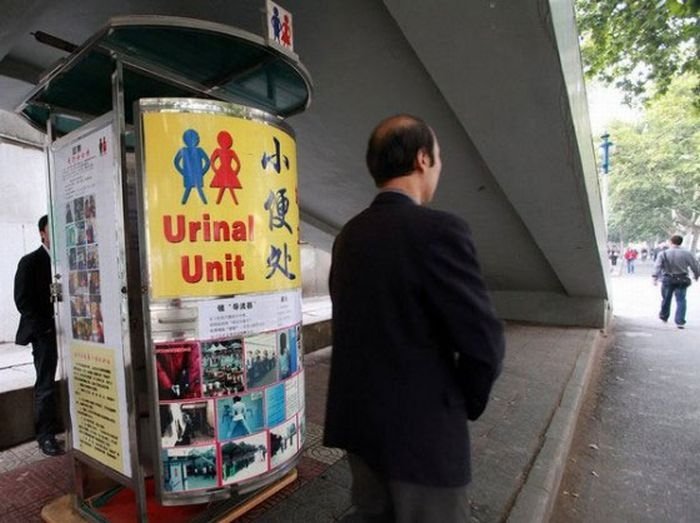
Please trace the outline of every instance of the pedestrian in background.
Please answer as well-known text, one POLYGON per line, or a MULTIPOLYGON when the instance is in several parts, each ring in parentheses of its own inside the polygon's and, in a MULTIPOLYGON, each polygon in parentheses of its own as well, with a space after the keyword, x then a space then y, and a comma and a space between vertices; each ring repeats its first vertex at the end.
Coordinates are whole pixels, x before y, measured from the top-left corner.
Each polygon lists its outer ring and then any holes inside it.
POLYGON ((675 235, 670 238, 671 247, 660 254, 657 259, 653 276, 654 286, 660 278, 662 282, 661 292, 662 298, 659 318, 666 323, 670 315, 671 302, 674 295, 676 300, 675 323, 679 329, 684 329, 686 312, 686 290, 692 284, 688 273, 689 269, 693 272, 696 282, 700 276, 700 267, 697 261, 689 251, 680 247, 683 241, 682 235, 675 235))
POLYGON ((50 289, 51 279, 50 236, 48 216, 44 215, 39 219, 38 228, 42 244, 39 248, 23 257, 19 262, 14 281, 14 300, 21 317, 16 336, 15 343, 22 345, 32 344, 32 353, 36 376, 34 391, 34 421, 36 437, 42 453, 51 456, 61 455, 63 451, 54 436, 59 428, 57 417, 57 397, 55 383, 58 357, 54 313, 50 289))
POLYGON ((382 121, 371 134, 365 159, 379 191, 371 206, 348 222, 335 240, 330 278, 330 291, 333 307, 333 344, 324 440, 326 446, 346 449, 353 479, 351 492, 356 511, 346 521, 463 522, 470 518, 466 487, 471 478, 467 420, 477 419, 486 407, 491 388, 501 369, 504 347, 502 323, 496 318, 483 280, 468 225, 454 215, 424 207, 432 200, 441 172, 440 147, 432 129, 416 117, 400 115, 382 121))
POLYGON ((626 261, 627 274, 633 274, 635 271, 635 261, 638 256, 638 251, 631 246, 628 247, 624 254, 624 257, 626 261))

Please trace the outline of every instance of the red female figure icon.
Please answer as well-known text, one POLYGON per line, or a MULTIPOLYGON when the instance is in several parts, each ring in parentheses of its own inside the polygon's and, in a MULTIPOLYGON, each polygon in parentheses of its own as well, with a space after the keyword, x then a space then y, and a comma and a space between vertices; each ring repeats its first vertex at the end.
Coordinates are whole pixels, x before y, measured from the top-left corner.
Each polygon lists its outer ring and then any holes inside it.
POLYGON ((234 190, 242 188, 238 176, 241 166, 237 153, 232 149, 233 139, 231 135, 226 131, 220 131, 217 136, 219 147, 211 154, 211 165, 215 174, 210 184, 211 188, 219 188, 219 192, 215 203, 219 204, 227 188, 232 196, 234 203, 239 205, 234 190))

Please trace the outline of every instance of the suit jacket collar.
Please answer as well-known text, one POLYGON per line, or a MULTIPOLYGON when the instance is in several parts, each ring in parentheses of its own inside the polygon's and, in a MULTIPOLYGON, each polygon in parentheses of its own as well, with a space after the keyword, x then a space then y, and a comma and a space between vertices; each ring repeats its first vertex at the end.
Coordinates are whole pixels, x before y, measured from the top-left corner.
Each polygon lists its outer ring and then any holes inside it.
POLYGON ((398 191, 388 190, 379 193, 372 202, 372 206, 376 205, 395 204, 407 204, 418 205, 410 196, 398 191))

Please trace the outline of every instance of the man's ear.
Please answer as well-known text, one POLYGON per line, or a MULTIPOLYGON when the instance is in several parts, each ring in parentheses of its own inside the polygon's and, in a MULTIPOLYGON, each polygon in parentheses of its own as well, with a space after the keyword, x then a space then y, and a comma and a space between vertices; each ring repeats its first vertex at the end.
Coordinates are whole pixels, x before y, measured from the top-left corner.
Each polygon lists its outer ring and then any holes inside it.
POLYGON ((429 167, 431 166, 431 161, 430 156, 425 149, 420 149, 416 156, 415 166, 416 170, 423 172, 429 167))

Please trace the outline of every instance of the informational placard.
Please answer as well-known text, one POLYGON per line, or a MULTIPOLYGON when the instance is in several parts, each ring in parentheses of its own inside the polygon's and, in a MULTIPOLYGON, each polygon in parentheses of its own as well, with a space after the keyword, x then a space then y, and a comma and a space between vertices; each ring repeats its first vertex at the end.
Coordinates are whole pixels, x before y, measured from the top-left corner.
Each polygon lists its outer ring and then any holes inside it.
POLYGON ((114 351, 80 343, 72 343, 71 348, 71 358, 70 393, 74 402, 73 409, 75 413, 74 424, 77 428, 75 435, 83 452, 116 470, 123 472, 124 468, 121 440, 119 399, 117 393, 116 363, 114 351))
POLYGON ((273 478, 274 472, 291 463, 303 447, 303 374, 301 354, 301 291, 299 253, 296 154, 294 137, 271 117, 263 118, 259 112, 243 116, 229 104, 190 100, 170 101, 142 101, 141 113, 144 217, 147 249, 146 264, 152 318, 159 323, 158 339, 151 338, 159 417, 162 493, 182 497, 191 492, 202 497, 203 491, 273 478), (187 330, 167 327, 188 320, 187 330), (179 333, 163 342, 164 332, 179 333), (182 339, 183 332, 192 333, 191 339, 182 339))
POLYGON ((72 438, 73 447, 125 476, 131 476, 131 467, 127 419, 126 390, 123 353, 121 295, 123 264, 117 239, 117 228, 122 219, 118 210, 117 152, 115 150, 111 117, 107 116, 53 143, 54 179, 53 211, 54 251, 57 270, 63 286, 63 299, 59 307, 60 340, 68 372, 72 438))
POLYGON ((200 338, 207 339, 221 337, 229 337, 254 332, 262 332, 278 329, 298 322, 301 317, 301 290, 293 290, 284 292, 259 295, 246 295, 233 298, 202 301, 198 302, 198 331, 200 338))
POLYGON ((148 261, 151 299, 216 296, 281 290, 299 287, 300 265, 298 250, 298 234, 299 216, 297 200, 296 151, 294 138, 281 129, 262 122, 218 114, 163 112, 143 113, 143 133, 148 261))

